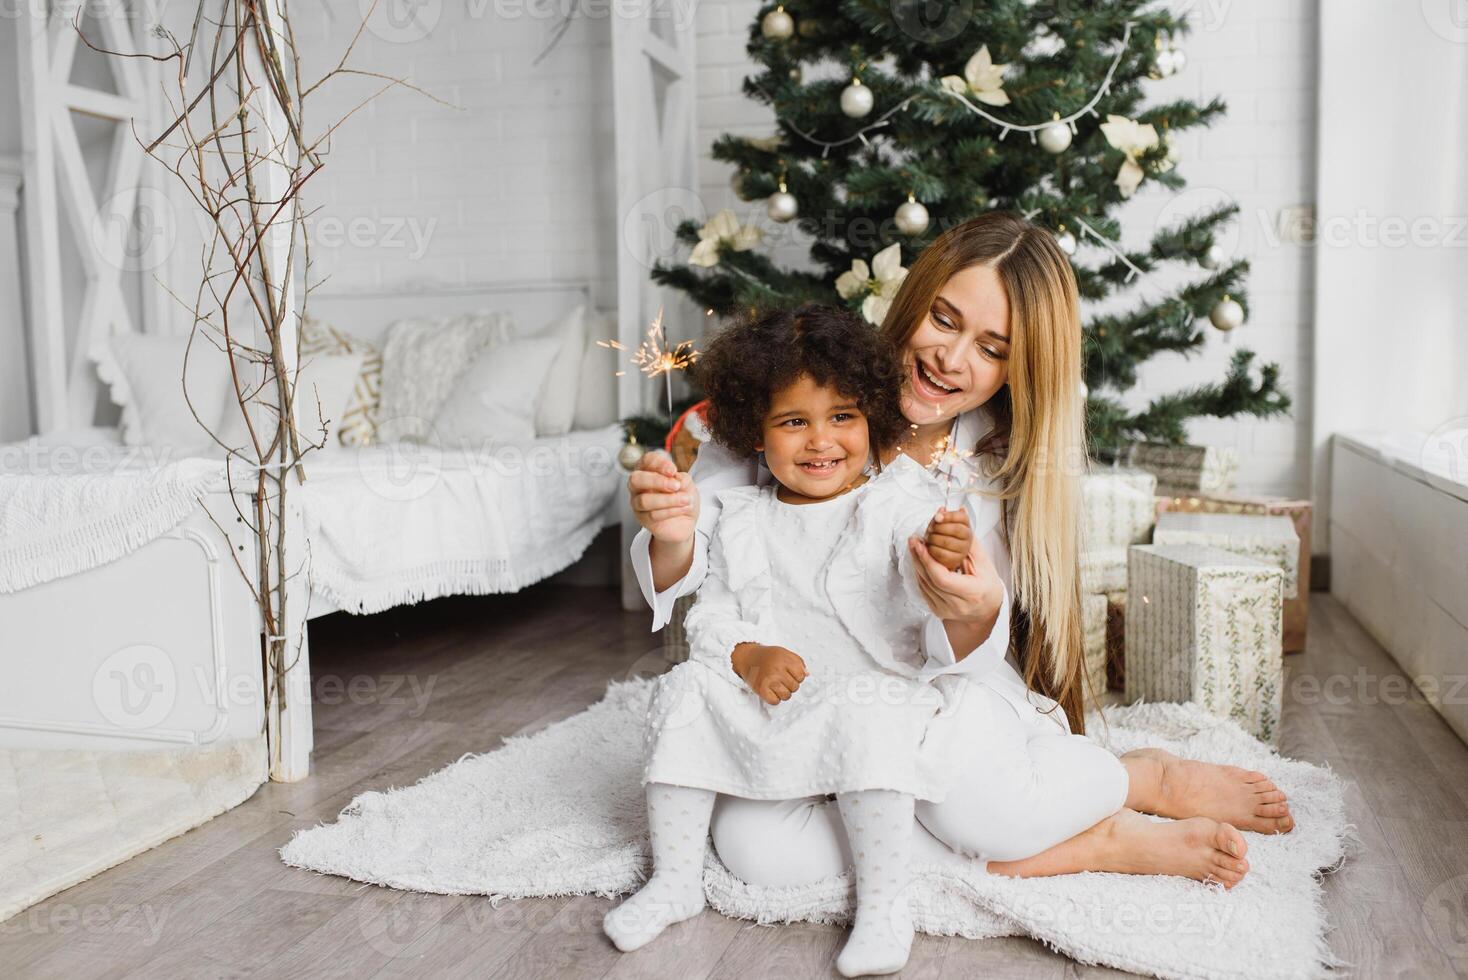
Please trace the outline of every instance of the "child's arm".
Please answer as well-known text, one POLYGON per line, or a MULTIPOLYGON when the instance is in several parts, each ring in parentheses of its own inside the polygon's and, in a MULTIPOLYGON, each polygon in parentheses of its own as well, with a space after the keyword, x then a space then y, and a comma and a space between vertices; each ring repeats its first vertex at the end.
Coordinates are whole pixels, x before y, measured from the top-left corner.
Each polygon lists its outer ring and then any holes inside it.
POLYGON ((728 566, 716 534, 709 547, 708 570, 698 593, 698 597, 684 622, 690 645, 690 659, 702 662, 733 683, 746 685, 769 704, 774 705, 790 698, 807 674, 804 662, 798 655, 782 647, 762 644, 760 627, 744 617, 737 597, 728 584, 728 566))

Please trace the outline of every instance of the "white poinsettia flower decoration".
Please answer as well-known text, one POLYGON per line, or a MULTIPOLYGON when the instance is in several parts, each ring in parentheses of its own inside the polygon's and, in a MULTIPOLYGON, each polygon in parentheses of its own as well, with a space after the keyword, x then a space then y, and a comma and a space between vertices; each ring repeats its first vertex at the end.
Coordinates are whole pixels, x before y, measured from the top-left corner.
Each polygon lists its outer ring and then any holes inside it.
POLYGON ((754 225, 740 225, 736 216, 731 210, 723 209, 699 229, 699 241, 693 250, 689 260, 690 265, 709 268, 718 264, 721 251, 726 246, 734 251, 744 251, 754 248, 762 239, 762 231, 754 225))
POLYGON ((1139 162, 1139 156, 1159 145, 1159 137, 1155 128, 1150 124, 1141 124, 1123 116, 1109 115, 1107 121, 1100 128, 1111 146, 1123 152, 1126 157, 1115 181, 1123 197, 1131 197, 1146 174, 1139 162))
POLYGON ((952 75, 943 77, 939 82, 945 89, 960 95, 971 95, 980 102, 993 106, 1002 106, 1010 104, 1010 99, 1003 89, 1003 76, 1008 64, 994 64, 988 49, 985 44, 970 58, 965 67, 963 77, 952 75))
POLYGON ((844 299, 849 300, 866 293, 861 309, 864 318, 873 324, 880 325, 908 272, 901 264, 900 244, 893 244, 879 252, 873 259, 870 268, 862 259, 854 259, 850 270, 841 274, 834 285, 838 293, 844 299))

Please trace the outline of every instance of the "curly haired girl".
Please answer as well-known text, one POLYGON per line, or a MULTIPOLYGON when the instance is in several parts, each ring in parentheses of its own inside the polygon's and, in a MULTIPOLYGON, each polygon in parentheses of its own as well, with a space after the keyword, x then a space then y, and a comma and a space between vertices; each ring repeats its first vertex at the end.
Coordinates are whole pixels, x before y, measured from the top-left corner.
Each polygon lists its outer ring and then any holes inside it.
POLYGON ((967 556, 971 534, 965 513, 941 511, 942 492, 928 472, 904 455, 880 469, 874 461, 907 427, 900 410, 902 367, 889 342, 849 312, 810 306, 736 325, 717 337, 699 364, 713 438, 736 453, 761 453, 775 483, 724 491, 709 554, 709 572, 686 622, 691 660, 661 677, 647 725, 646 794, 655 874, 639 892, 606 916, 605 930, 621 950, 635 949, 704 907, 701 869, 715 794, 770 800, 835 793, 850 843, 858 893, 854 927, 836 965, 847 976, 893 972, 905 964, 914 933, 905 902, 915 799, 942 799, 950 779, 949 738, 933 730, 948 723, 962 684, 950 664, 923 662, 921 634, 934 620, 914 582, 908 540, 925 534, 930 553, 954 568, 967 556))

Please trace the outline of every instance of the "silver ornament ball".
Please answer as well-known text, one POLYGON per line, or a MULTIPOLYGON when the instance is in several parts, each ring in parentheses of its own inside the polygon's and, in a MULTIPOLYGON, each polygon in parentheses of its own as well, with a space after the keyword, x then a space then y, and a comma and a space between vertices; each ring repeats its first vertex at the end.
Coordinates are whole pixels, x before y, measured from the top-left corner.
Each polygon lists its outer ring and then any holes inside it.
POLYGON ((1186 54, 1181 48, 1173 47, 1171 50, 1171 67, 1173 75, 1181 72, 1186 68, 1188 61, 1186 54))
POLYGON ((1205 270, 1217 270, 1226 262, 1226 256, 1222 248, 1216 244, 1210 246, 1199 259, 1199 263, 1205 270))
POLYGON ((1063 122, 1055 121, 1045 126, 1039 133, 1039 142, 1042 148, 1052 154, 1060 154, 1070 147, 1072 140, 1072 135, 1069 125, 1063 122))
POLYGON ((895 214, 895 222, 899 231, 906 235, 918 235, 927 229, 930 221, 929 212, 923 204, 914 200, 910 200, 900 205, 895 214))
POLYGON ((782 190, 770 195, 767 204, 767 214, 774 222, 785 223, 795 218, 798 213, 798 204, 795 197, 787 191, 782 190))
POLYGON ((1245 315, 1242 306, 1236 301, 1228 297, 1224 297, 1212 310, 1209 318, 1214 327, 1226 333, 1232 331, 1244 323, 1245 315))
POLYGON ((840 106, 844 114, 852 118, 862 118, 871 112, 874 106, 874 97, 872 91, 857 80, 853 80, 840 94, 840 106))
POLYGON ((1060 250, 1068 256, 1072 256, 1075 254, 1078 244, 1074 235, 1068 231, 1062 231, 1055 236, 1056 243, 1060 250))
POLYGON ((1171 49, 1164 49, 1158 52, 1156 59, 1156 69, 1158 74, 1162 77, 1168 77, 1172 75, 1176 72, 1175 50, 1171 49))
POLYGON ((617 460, 623 469, 630 472, 636 467, 646 451, 644 447, 637 443, 635 439, 631 439, 620 448, 617 455, 617 460))
POLYGON ((768 13, 761 19, 761 32, 766 39, 775 40, 782 40, 790 38, 794 32, 794 20, 782 7, 778 7, 768 13))

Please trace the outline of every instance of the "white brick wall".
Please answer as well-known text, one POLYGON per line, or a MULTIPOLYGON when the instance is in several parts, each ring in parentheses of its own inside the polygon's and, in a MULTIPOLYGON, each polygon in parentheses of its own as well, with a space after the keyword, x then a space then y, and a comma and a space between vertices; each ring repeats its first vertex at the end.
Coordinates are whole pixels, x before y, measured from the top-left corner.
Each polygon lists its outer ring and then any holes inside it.
MULTIPOLYGON (((324 291, 557 280, 589 283, 598 306, 614 306, 615 230, 609 22, 605 16, 578 16, 554 50, 538 65, 530 64, 552 34, 559 5, 431 1, 417 4, 419 20, 375 21, 359 42, 352 64, 405 77, 452 106, 400 89, 385 94, 342 128, 311 202, 321 208, 314 219, 316 273, 332 276, 324 291)), ((330 0, 295 9, 298 33, 306 57, 319 72, 334 64, 360 17, 357 0, 330 0)), ((310 110, 319 126, 361 100, 373 86, 364 80, 344 80, 310 110)), ((414 10, 408 0, 382 0, 387 15, 414 10)))
MULTIPOLYGON (((1145 365, 1128 401, 1142 405, 1154 394, 1220 378, 1233 349, 1242 345, 1281 365, 1284 384, 1296 404, 1290 417, 1276 420, 1198 420, 1190 426, 1193 441, 1237 446, 1241 455, 1240 486, 1257 491, 1303 495, 1309 493, 1310 355, 1312 336, 1311 259, 1305 248, 1279 242, 1276 230, 1280 209, 1312 202, 1314 186, 1315 89, 1317 0, 1273 0, 1269 3, 1235 3, 1230 0, 1175 0, 1175 9, 1189 12, 1195 32, 1182 43, 1190 62, 1183 73, 1154 85, 1150 97, 1158 102, 1187 97, 1203 102, 1218 94, 1230 104, 1227 118, 1211 130, 1195 130, 1180 139, 1181 169, 1190 186, 1180 202, 1160 186, 1141 191, 1124 214, 1125 245, 1142 247, 1169 206, 1206 205, 1224 194, 1241 207, 1236 253, 1254 263, 1249 285, 1252 316, 1231 341, 1208 326, 1208 342, 1199 356, 1160 355, 1145 365)), ((710 210, 731 206, 742 216, 762 213, 760 205, 737 201, 729 186, 731 167, 707 158, 707 148, 721 132, 763 136, 773 131, 773 115, 742 95, 741 83, 750 66, 744 48, 747 30, 759 8, 758 0, 704 0, 698 10, 700 189, 710 210)), ((1177 280, 1157 275, 1137 290, 1143 296, 1177 280)), ((802 250, 785 246, 779 253, 788 260, 801 258, 802 250)))

